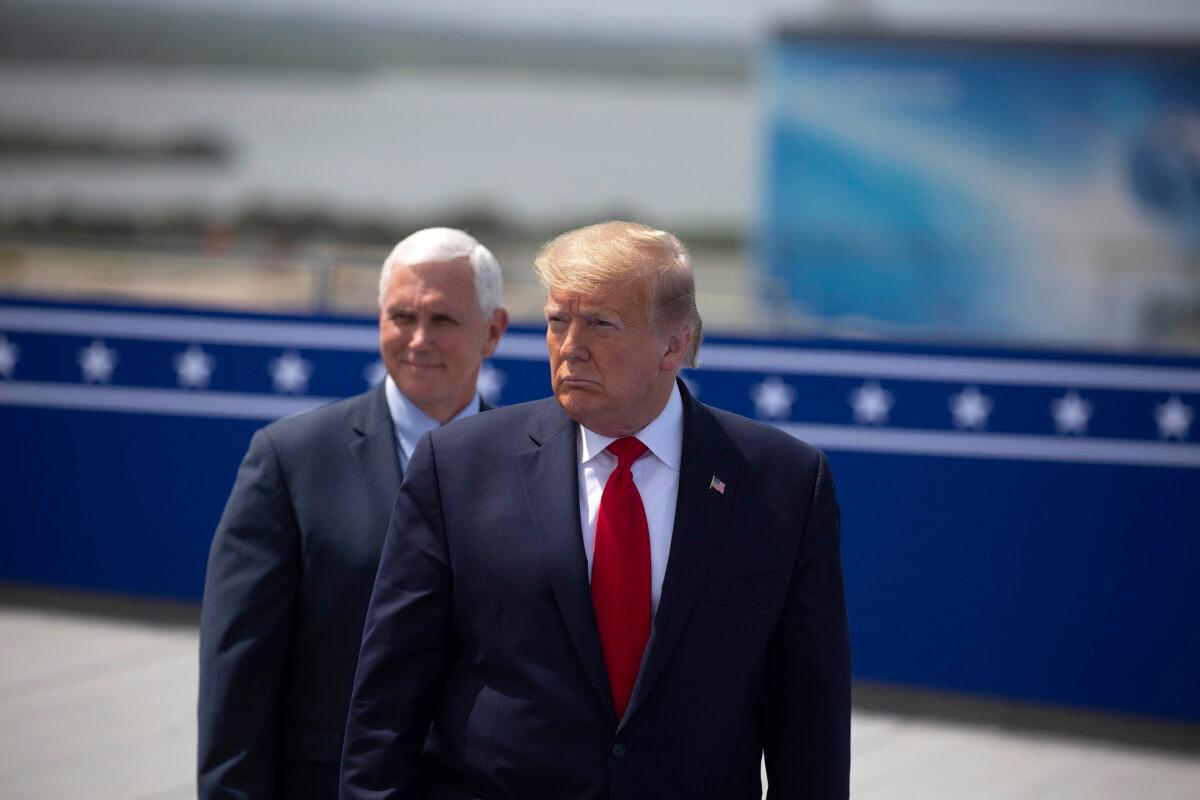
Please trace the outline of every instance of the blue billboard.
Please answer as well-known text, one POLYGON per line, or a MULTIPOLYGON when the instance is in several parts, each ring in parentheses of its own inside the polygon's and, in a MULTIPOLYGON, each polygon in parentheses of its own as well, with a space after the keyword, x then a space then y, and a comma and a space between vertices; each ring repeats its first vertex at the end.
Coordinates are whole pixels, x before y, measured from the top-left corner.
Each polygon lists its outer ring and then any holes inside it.
POLYGON ((799 31, 781 35, 765 57, 766 133, 763 262, 771 287, 785 286, 790 312, 818 328, 926 338, 1200 352, 1200 43, 1143 45, 890 35, 857 32, 799 31))

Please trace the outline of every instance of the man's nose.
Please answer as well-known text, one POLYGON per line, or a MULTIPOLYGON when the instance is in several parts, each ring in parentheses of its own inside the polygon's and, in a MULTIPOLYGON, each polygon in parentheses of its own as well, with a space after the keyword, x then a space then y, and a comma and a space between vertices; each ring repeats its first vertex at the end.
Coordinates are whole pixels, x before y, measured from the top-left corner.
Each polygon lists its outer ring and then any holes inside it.
POLYGON ((559 353, 562 358, 572 360, 582 360, 588 357, 588 349, 586 339, 586 325, 580 321, 572 321, 567 328, 559 347, 559 353))
POLYGON ((429 347, 432 341, 432 333, 428 325, 423 323, 415 325, 410 339, 409 344, 410 349, 421 349, 429 347))

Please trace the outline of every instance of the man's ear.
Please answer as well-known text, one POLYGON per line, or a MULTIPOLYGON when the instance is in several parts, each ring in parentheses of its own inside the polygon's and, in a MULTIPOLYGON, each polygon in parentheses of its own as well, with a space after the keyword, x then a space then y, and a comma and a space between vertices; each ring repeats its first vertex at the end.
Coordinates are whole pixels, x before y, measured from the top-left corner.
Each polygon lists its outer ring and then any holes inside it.
POLYGON ((501 338, 508 327, 509 319, 507 312, 504 308, 497 308, 492 314, 491 318, 488 322, 488 338, 485 343, 484 347, 483 358, 489 358, 495 351, 501 338))
POLYGON ((691 345, 692 333, 690 327, 684 323, 674 329, 667 339, 667 346, 661 359, 659 369, 663 371, 673 372, 681 369, 691 345))

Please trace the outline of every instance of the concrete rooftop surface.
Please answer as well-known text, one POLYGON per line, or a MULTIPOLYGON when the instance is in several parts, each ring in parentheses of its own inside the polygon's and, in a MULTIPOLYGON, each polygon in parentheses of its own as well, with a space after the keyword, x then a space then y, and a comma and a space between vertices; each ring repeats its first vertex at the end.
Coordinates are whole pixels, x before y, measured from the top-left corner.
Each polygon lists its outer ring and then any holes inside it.
MULTIPOLYGON (((91 798, 95 800, 180 800, 194 796, 197 607, 184 605, 138 604, 94 596, 0 587, 0 798, 91 798)), ((878 702, 873 709, 856 706, 852 734, 852 797, 860 800, 1053 798, 1063 800, 1200 798, 1200 757, 1191 728, 1162 747, 1161 736, 1118 742, 1075 733, 1032 732, 968 714, 927 716, 905 709, 880 710, 878 702)))

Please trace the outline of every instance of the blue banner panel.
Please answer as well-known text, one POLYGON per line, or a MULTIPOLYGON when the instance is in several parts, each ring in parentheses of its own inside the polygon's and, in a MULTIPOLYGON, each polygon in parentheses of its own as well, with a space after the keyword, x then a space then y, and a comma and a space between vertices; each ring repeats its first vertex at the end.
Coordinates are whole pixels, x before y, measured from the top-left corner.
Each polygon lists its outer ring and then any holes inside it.
POLYGON ((790 311, 822 325, 910 336, 1200 351, 1200 42, 1158 46, 821 31, 816 29, 780 36, 764 58, 762 73, 766 107, 763 260, 769 291, 786 286, 790 311))
MULTIPOLYGON (((954 347, 860 341, 710 338, 687 382, 705 402, 769 422, 828 451, 843 512, 843 541, 856 677, 1200 722, 1200 436, 1200 359, 954 347)), ((381 376, 373 320, 293 317, 29 302, 0 299, 0 579, 186 599, 200 598, 208 544, 252 431, 273 419, 364 390, 381 376)), ((492 402, 509 405, 549 394, 543 333, 516 327, 481 373, 480 390, 492 402)))

